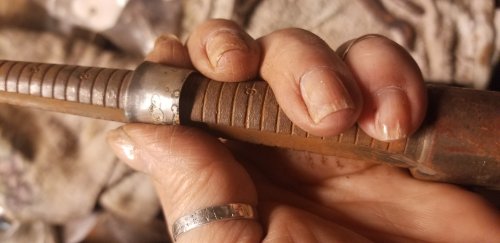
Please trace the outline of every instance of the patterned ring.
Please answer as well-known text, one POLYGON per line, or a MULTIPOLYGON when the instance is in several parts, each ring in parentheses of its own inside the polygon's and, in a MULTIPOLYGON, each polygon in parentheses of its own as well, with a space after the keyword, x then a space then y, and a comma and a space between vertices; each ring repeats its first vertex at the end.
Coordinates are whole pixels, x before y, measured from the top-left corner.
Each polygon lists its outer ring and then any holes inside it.
POLYGON ((199 227, 206 224, 214 222, 226 220, 243 219, 256 219, 256 213, 254 209, 251 205, 239 203, 232 203, 223 205, 209 207, 202 209, 196 211, 190 214, 181 217, 175 221, 172 227, 172 232, 174 240, 177 240, 178 236, 186 232, 199 227))

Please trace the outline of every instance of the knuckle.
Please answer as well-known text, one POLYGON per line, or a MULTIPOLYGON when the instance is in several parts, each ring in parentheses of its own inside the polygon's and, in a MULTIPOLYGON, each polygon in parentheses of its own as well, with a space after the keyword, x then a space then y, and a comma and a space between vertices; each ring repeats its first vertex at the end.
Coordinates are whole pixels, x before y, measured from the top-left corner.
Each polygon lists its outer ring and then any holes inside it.
POLYGON ((366 47, 370 49, 377 49, 383 51, 387 51, 387 49, 391 49, 392 50, 397 49, 401 51, 405 50, 398 44, 392 40, 385 36, 377 34, 369 34, 361 36, 354 40, 354 43, 357 45, 366 47))
POLYGON ((319 45, 318 44, 324 45, 325 43, 320 37, 309 31, 299 28, 289 28, 285 29, 279 30, 273 33, 274 36, 275 34, 276 39, 282 39, 293 44, 294 43, 319 45))

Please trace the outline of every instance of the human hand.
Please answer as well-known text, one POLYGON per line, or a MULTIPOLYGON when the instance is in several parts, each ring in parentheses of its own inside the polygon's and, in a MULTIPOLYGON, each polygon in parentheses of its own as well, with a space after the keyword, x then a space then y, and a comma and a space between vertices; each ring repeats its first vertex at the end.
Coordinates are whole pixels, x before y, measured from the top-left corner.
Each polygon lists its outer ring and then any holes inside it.
MULTIPOLYGON (((159 126, 139 124, 129 124, 110 133, 109 141, 117 155, 130 166, 149 175, 154 181, 169 227, 179 218, 201 208, 231 203, 245 203, 257 207, 258 220, 232 220, 209 223, 178 236, 178 242, 362 242, 367 241, 400 242, 409 241, 500 242, 500 217, 498 212, 478 196, 453 185, 420 181, 411 177, 406 170, 364 161, 355 161, 305 152, 269 148, 230 141, 224 143, 195 128, 179 126, 159 126)), ((318 37, 304 30, 288 29, 276 31, 255 41, 234 23, 224 20, 211 20, 196 28, 184 47, 176 38, 166 36, 159 39, 148 60, 176 66, 193 67, 208 77, 220 81, 242 81, 258 76, 269 82, 281 107, 291 120, 309 133, 323 136, 337 134, 357 123, 369 135, 380 140, 393 140, 403 138, 417 129, 425 114, 425 89, 419 69, 409 55, 395 43, 382 37, 362 38, 352 45, 343 60, 318 37)))

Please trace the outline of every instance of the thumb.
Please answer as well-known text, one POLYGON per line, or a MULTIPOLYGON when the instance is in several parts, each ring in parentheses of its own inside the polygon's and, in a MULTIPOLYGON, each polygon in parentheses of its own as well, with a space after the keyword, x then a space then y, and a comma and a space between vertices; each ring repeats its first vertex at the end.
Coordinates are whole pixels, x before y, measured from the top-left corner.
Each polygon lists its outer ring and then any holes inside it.
MULTIPOLYGON (((109 133, 108 140, 118 157, 134 168, 150 175, 154 182, 158 194, 171 232, 173 223, 179 218, 204 208, 232 203, 242 203, 251 205, 255 207, 257 203, 257 196, 255 187, 250 177, 241 165, 237 163, 229 151, 216 139, 196 129, 179 126, 159 126, 139 124, 128 124, 109 133)), ((178 236, 177 242, 258 242, 262 236, 262 230, 257 220, 234 220, 218 221, 195 228, 178 236)))

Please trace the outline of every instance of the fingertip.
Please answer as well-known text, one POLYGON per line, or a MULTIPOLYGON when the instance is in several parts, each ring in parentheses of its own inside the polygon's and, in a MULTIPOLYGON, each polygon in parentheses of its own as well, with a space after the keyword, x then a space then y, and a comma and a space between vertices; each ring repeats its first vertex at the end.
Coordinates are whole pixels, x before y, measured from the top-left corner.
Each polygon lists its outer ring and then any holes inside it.
POLYGON ((309 115, 315 124, 319 124, 325 118, 336 112, 344 110, 355 109, 355 104, 350 94, 342 81, 338 77, 333 69, 325 68, 316 68, 303 74, 299 81, 299 84, 302 98, 308 110, 309 115))
POLYGON ((307 72, 299 80, 300 91, 301 97, 307 109, 309 116, 307 120, 307 124, 303 125, 309 133, 320 136, 329 136, 336 135, 342 132, 346 129, 354 125, 360 113, 362 104, 360 96, 356 94, 355 88, 341 77, 335 70, 328 68, 320 67, 307 72))
POLYGON ((347 42, 339 47, 338 52, 343 57, 356 79, 363 94, 365 101, 358 123, 367 134, 379 140, 386 141, 392 141, 406 138, 418 129, 424 118, 427 104, 426 89, 419 67, 406 50, 388 38, 378 35, 367 35, 347 42))
POLYGON ((292 28, 274 32, 258 40, 261 44, 263 52, 262 65, 260 72, 262 77, 269 83, 275 93, 276 98, 281 107, 291 121, 310 134, 318 136, 329 136, 336 135, 355 124, 361 110, 363 99, 354 79, 347 67, 328 45, 320 38, 312 33, 305 30, 292 28))
POLYGON ((242 36, 236 31, 232 29, 225 28, 221 28, 213 31, 204 39, 205 43, 205 51, 212 68, 217 71, 222 69, 227 68, 228 62, 230 58, 237 58, 243 55, 251 49, 242 36))
POLYGON ((163 34, 156 39, 154 47, 152 51, 146 56, 145 60, 162 64, 168 65, 185 68, 190 68, 192 66, 187 49, 180 41, 177 36, 170 34, 163 34))
POLYGON ((143 172, 147 172, 144 164, 140 162, 137 158, 136 153, 136 145, 132 138, 128 136, 126 132, 123 131, 123 126, 115 129, 108 132, 106 139, 111 148, 117 157, 135 170, 143 172))
POLYGON ((398 87, 385 87, 375 93, 375 104, 378 108, 375 117, 375 129, 374 133, 377 135, 376 139, 384 141, 392 141, 406 138, 412 131, 410 105, 406 91, 398 87))
POLYGON ((255 40, 251 37, 239 26, 235 23, 231 21, 219 19, 210 20, 197 27, 187 42, 190 57, 196 69, 209 78, 220 81, 242 81, 251 79, 257 75, 260 61, 260 48, 255 40))

